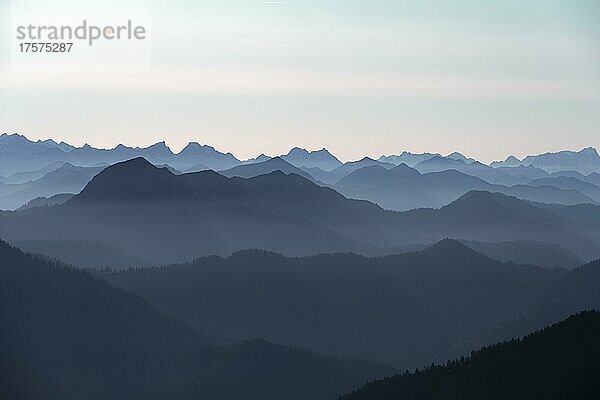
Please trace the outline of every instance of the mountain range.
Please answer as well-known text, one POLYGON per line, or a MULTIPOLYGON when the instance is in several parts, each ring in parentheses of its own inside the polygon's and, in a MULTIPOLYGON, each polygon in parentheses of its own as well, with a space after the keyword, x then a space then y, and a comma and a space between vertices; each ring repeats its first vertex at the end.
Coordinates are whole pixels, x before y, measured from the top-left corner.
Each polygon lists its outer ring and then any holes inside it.
POLYGON ((86 144, 80 148, 63 143, 57 143, 51 140, 33 142, 23 136, 15 134, 11 135, 3 134, 0 138, 0 174, 6 176, 19 172, 45 168, 49 165, 58 162, 65 162, 80 166, 103 166, 138 157, 144 157, 155 164, 167 164, 178 170, 185 170, 201 163, 212 169, 218 170, 230 168, 241 163, 230 153, 222 153, 209 146, 191 142, 182 150, 178 153, 174 153, 167 147, 165 142, 160 142, 145 148, 135 148, 119 145, 112 149, 98 149, 86 144))
POLYGON ((328 399, 353 389, 371 379, 393 373, 393 369, 381 363, 326 356, 257 339, 236 343, 217 341, 178 321, 154 310, 140 297, 112 287, 88 273, 26 254, 0 241, 0 338, 0 392, 5 399, 69 400, 74 399, 164 399, 181 400, 203 397, 227 400, 328 399))
MULTIPOLYGON (((294 346, 278 345, 264 339, 236 339, 264 331, 263 337, 286 337, 290 343, 301 341, 339 353, 379 354, 400 366, 422 365, 426 361, 458 356, 478 346, 533 331, 582 309, 598 307, 600 279, 598 260, 568 272, 496 262, 448 239, 422 251, 398 256, 370 258, 347 254, 294 258, 258 251, 239 252, 229 258, 207 257, 186 264, 147 269, 102 272, 96 275, 27 254, 0 241, 0 360, 0 391, 7 399, 167 399, 216 398, 225 400, 328 399, 354 390, 367 381, 393 375, 397 370, 383 363, 321 354, 294 346), (110 286, 99 277, 130 292, 110 286)), ((538 386, 527 382, 561 372, 551 381, 558 397, 574 386, 581 392, 596 395, 597 386, 592 386, 596 360, 597 313, 587 312, 528 337, 491 347, 447 365, 376 381, 349 395, 353 399, 382 398, 434 387, 446 394, 459 388, 462 396, 488 394, 496 373, 508 377, 501 392, 511 393, 526 388, 542 394, 538 386), (451 384, 458 376, 471 376, 469 386, 451 384), (398 380, 419 376, 409 387, 397 388, 398 380), (437 385, 428 384, 434 371, 445 376, 437 385)))
MULTIPOLYGON (((272 157, 262 154, 254 159, 240 160, 230 153, 223 153, 210 146, 191 142, 178 153, 173 152, 164 142, 159 142, 147 147, 129 147, 121 144, 112 149, 101 149, 86 145, 78 147, 62 142, 58 143, 51 139, 32 141, 22 135, 3 133, 0 137, 0 175, 5 183, 18 178, 17 183, 38 178, 27 179, 27 173, 47 168, 54 164, 67 162, 82 166, 102 166, 142 156, 155 164, 167 164, 179 170, 186 171, 194 166, 203 165, 216 171, 228 169, 238 165, 265 161, 272 157)), ((449 168, 477 171, 481 174, 490 173, 488 167, 493 169, 505 167, 533 167, 548 173, 571 171, 586 175, 593 173, 600 173, 600 156, 595 148, 590 147, 577 151, 563 151, 526 156, 522 161, 512 155, 503 161, 496 161, 486 165, 457 151, 442 157, 439 153, 423 153, 417 154, 404 151, 398 155, 381 156, 377 161, 396 165, 404 163, 423 172, 433 172, 449 168)), ((311 151, 296 147, 280 157, 298 168, 319 168, 327 173, 344 164, 326 149, 311 151)), ((508 182, 490 182, 506 184, 508 182)))
POLYGON ((296 147, 286 154, 241 160, 195 141, 175 153, 163 142, 140 149, 121 145, 109 150, 75 146, 50 140, 33 142, 20 135, 0 135, 0 397, 10 399, 111 399, 188 400, 201 398, 225 400, 325 399, 464 398, 597 398, 597 311, 600 307, 600 177, 597 151, 592 148, 508 159, 487 165, 463 154, 407 153, 343 162, 325 149, 310 151, 296 147), (571 315, 569 320, 536 332, 571 315))
POLYGON ((429 207, 438 208, 451 202, 467 192, 474 190, 481 190, 497 192, 527 200, 566 205, 573 205, 583 203, 596 204, 600 203, 600 188, 590 183, 577 180, 577 178, 557 177, 531 180, 527 185, 518 185, 508 186, 492 183, 473 175, 469 175, 454 169, 443 170, 435 172, 421 173, 403 163, 393 168, 385 168, 377 165, 358 169, 338 181, 333 187, 341 193, 350 198, 369 200, 386 209, 402 211, 418 208, 429 207), (562 180, 571 180, 568 184, 562 180))
POLYGON ((34 199, 40 197, 50 197, 62 193, 79 193, 95 175, 101 171, 104 167, 85 167, 75 166, 66 162, 58 168, 45 174, 37 180, 16 184, 4 184, 0 183, 0 209, 16 209, 34 199))
POLYGON ((531 165, 545 170, 550 173, 561 171, 576 171, 585 175, 595 172, 599 172, 598 169, 600 166, 600 157, 596 149, 592 147, 588 147, 578 151, 561 151, 554 153, 547 153, 536 155, 532 155, 526 156, 522 161, 513 156, 509 156, 504 162, 495 162, 490 165, 495 166, 511 166, 522 165, 527 166, 531 165))
POLYGON ((157 166, 166 168, 175 174, 213 170, 228 176, 252 177, 277 170, 302 176, 322 186, 328 185, 341 191, 344 195, 375 202, 384 207, 394 210, 404 210, 421 207, 442 207, 470 190, 496 191, 528 200, 567 205, 598 202, 600 197, 600 158, 592 147, 578 152, 560 152, 527 157, 522 161, 514 157, 487 165, 457 152, 445 156, 435 153, 416 154, 404 152, 399 155, 382 156, 377 160, 366 157, 357 161, 342 162, 327 150, 309 151, 296 147, 280 157, 261 156, 247 160, 239 160, 230 153, 222 153, 209 146, 191 142, 178 153, 173 153, 163 141, 142 149, 119 145, 112 149, 97 149, 87 145, 80 147, 48 140, 35 142, 17 134, 2 134, 0 138, 0 209, 15 209, 38 197, 47 197, 66 192, 77 194, 92 177, 91 173, 82 173, 81 178, 68 185, 46 183, 55 171, 67 168, 93 168, 97 171, 116 163, 142 157, 157 166), (391 176, 393 168, 402 164, 415 168, 423 175, 457 171, 468 177, 444 177, 441 187, 429 185, 430 176, 409 184, 398 183, 398 176, 391 176), (355 179, 370 179, 369 173, 375 173, 375 169, 359 171, 376 165, 391 172, 387 182, 377 176, 380 186, 359 184, 355 187, 355 179), (348 177, 358 171, 359 177, 348 177))
POLYGON ((432 243, 445 237, 494 242, 512 240, 532 240, 554 244, 565 248, 586 261, 600 255, 600 220, 597 216, 599 207, 561 206, 549 208, 497 193, 472 191, 440 209, 419 209, 401 213, 387 211, 369 202, 347 199, 333 189, 320 186, 294 173, 287 175, 280 171, 250 178, 226 177, 212 171, 175 175, 165 168, 158 168, 143 159, 139 158, 110 166, 94 177, 82 192, 60 205, 0 214, 0 236, 12 241, 34 240, 51 241, 100 241, 115 246, 154 263, 182 261, 205 255, 216 254, 226 255, 240 249, 259 248, 295 255, 350 251, 370 255, 391 253, 399 246, 432 243))
POLYGON ((465 354, 481 346, 529 332, 582 309, 600 307, 600 263, 596 262, 573 270, 549 269, 492 260, 453 240, 444 240, 424 250, 397 255, 369 258, 351 254, 335 254, 291 258, 262 251, 242 251, 227 257, 205 257, 185 264, 107 273, 104 278, 116 286, 141 296, 158 310, 198 328, 202 327, 218 337, 240 340, 251 337, 263 337, 269 340, 305 347, 324 353, 385 361, 400 369, 419 367, 465 354))

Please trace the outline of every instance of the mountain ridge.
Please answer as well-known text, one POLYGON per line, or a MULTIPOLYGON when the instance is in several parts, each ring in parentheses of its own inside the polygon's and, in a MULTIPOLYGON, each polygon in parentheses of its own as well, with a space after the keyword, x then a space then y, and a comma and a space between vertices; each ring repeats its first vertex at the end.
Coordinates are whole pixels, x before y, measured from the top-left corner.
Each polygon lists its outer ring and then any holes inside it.
POLYGON ((364 400, 387 399, 391 400, 413 398, 428 400, 454 398, 467 399, 530 398, 561 399, 565 398, 594 399, 600 395, 600 382, 597 377, 597 366, 594 361, 600 356, 600 347, 595 339, 600 332, 600 314, 596 309, 575 314, 561 321, 521 338, 483 348, 466 358, 448 362, 444 365, 433 365, 426 369, 409 372, 369 383, 363 388, 341 397, 340 400, 364 400))

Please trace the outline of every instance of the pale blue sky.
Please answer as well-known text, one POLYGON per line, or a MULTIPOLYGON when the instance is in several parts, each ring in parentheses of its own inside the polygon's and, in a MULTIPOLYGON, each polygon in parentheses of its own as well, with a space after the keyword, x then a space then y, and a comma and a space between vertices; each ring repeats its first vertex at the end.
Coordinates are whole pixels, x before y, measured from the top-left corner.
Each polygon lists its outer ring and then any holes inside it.
POLYGON ((192 139, 245 158, 261 153, 279 154, 296 145, 312 149, 326 147, 344 159, 412 151, 463 152, 486 161, 516 155, 600 145, 600 2, 591 0, 426 1, 288 1, 78 0, 2 0, 0 11, 0 131, 17 131, 34 138, 51 138, 111 148, 118 143, 146 145, 163 139, 176 150, 192 139), (129 19, 148 28, 148 39, 138 43, 101 42, 91 48, 77 43, 70 55, 19 54, 15 26, 30 24, 79 24, 83 18, 96 25, 118 25, 129 19))

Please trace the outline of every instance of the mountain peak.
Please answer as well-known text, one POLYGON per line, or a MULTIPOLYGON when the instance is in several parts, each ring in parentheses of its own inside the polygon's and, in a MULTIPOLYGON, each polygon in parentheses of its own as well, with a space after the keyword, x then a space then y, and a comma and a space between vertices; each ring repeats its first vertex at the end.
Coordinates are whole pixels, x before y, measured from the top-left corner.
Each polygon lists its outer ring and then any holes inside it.
POLYGON ((0 137, 5 138, 13 138, 22 139, 26 139, 29 141, 24 135, 21 135, 15 132, 15 133, 10 134, 6 133, 3 133, 0 137))
POLYGON ((358 163, 362 163, 367 162, 372 163, 376 163, 376 161, 368 156, 366 156, 361 159, 357 161, 354 162, 358 163))
POLYGON ((206 150, 215 151, 214 147, 213 147, 206 145, 201 145, 200 143, 193 141, 194 142, 189 142, 182 150, 179 154, 186 152, 202 150, 206 150))
POLYGON ((460 254, 479 254, 456 239, 446 238, 435 243, 424 250, 424 252, 435 252, 443 254, 445 256, 460 254))
POLYGON ((409 174, 412 175, 416 175, 420 174, 417 170, 409 166, 406 163, 402 163, 389 170, 397 174, 401 174, 405 175, 409 174))
POLYGON ((254 158, 247 159, 241 162, 245 165, 259 163, 267 161, 273 157, 268 156, 263 153, 261 153, 261 154, 254 158))
POLYGON ((308 155, 309 153, 307 150, 299 147, 293 147, 287 154, 287 156, 293 156, 304 155, 308 155))
POLYGON ((455 151, 447 155, 446 158, 449 159, 456 160, 465 161, 465 162, 469 160, 466 156, 459 152, 455 151))
POLYGON ((146 148, 145 149, 159 152, 172 153, 169 147, 167 146, 165 141, 161 141, 151 145, 146 148))
POLYGON ((116 163, 106 168, 101 174, 105 174, 117 172, 127 171, 132 174, 139 174, 142 176, 152 173, 159 170, 159 169, 143 157, 137 157, 122 162, 116 163))
POLYGON ((480 190, 473 190, 468 192, 453 202, 441 208, 440 210, 452 211, 457 212, 456 216, 459 218, 475 218, 480 221, 485 220, 506 222, 515 218, 528 220, 529 222, 538 221, 546 223, 553 220, 558 222, 558 217, 547 210, 529 202, 516 197, 496 192, 492 192, 480 190))
POLYGON ((289 151, 287 155, 283 155, 282 158, 298 168, 305 167, 307 168, 318 167, 324 170, 332 170, 342 164, 339 160, 324 148, 317 151, 308 151, 298 147, 294 147, 289 151))
POLYGON ((468 201, 483 199, 506 198, 512 197, 499 193, 493 193, 488 191, 482 190, 471 190, 459 197, 455 202, 468 201))
POLYGON ((589 146, 591 147, 587 147, 579 151, 580 154, 591 156, 600 157, 598 153, 596 148, 589 146))
POLYGON ((86 186, 80 194, 75 197, 79 200, 125 200, 129 199, 144 200, 148 200, 179 189, 177 182, 173 179, 175 176, 167 168, 158 168, 142 157, 138 157, 126 161, 114 164, 106 168, 93 178, 86 186))
POLYGON ((424 160, 423 163, 427 163, 440 162, 448 161, 449 160, 441 155, 437 154, 427 160, 424 160))

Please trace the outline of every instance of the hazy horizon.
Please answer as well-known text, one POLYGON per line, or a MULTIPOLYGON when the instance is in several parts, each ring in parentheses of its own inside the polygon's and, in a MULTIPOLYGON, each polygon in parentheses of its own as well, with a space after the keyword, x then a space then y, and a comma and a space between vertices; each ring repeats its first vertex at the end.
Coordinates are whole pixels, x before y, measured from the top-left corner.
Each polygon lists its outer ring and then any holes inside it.
POLYGON ((325 147, 344 160, 408 151, 449 153, 459 151, 484 162, 535 153, 600 146, 600 27, 600 3, 584 0, 511 1, 491 5, 471 0, 455 2, 427 1, 285 1, 279 2, 243 1, 207 2, 144 0, 67 1, 15 0, 0 4, 0 131, 19 132, 35 139, 50 137, 77 145, 87 143, 108 149, 119 143, 145 146, 164 139, 176 150, 190 141, 206 143, 245 159, 261 153, 280 154, 295 146, 313 149, 325 147), (99 41, 92 46, 77 43, 69 55, 20 54, 15 27, 31 24, 45 25, 80 24, 84 18, 91 24, 121 24, 128 20, 146 27, 147 37, 144 41, 99 41))
POLYGON ((155 144, 163 142, 175 154, 181 152, 187 144, 196 142, 202 145, 207 145, 213 147, 218 151, 224 153, 230 153, 240 160, 247 160, 255 158, 262 154, 271 157, 275 157, 285 155, 294 148, 300 148, 312 152, 325 149, 342 162, 347 162, 356 161, 365 157, 376 159, 382 156, 400 155, 402 152, 406 152, 415 154, 424 153, 437 153, 443 156, 448 156, 455 152, 460 153, 468 158, 472 158, 478 161, 489 163, 495 161, 502 161, 511 156, 515 156, 521 160, 527 156, 532 156, 563 151, 567 151, 578 152, 588 148, 594 148, 598 152, 598 148, 594 146, 585 146, 581 148, 564 148, 555 150, 541 151, 525 154, 522 157, 515 154, 508 154, 503 157, 490 160, 482 160, 470 154, 457 149, 446 153, 432 150, 427 150, 420 152, 412 151, 409 149, 401 149, 395 152, 391 152, 378 154, 365 154, 353 159, 346 159, 341 157, 329 148, 323 146, 321 147, 310 148, 299 145, 295 145, 280 153, 274 154, 263 152, 247 157, 240 157, 235 149, 226 149, 217 147, 210 143, 206 143, 196 140, 190 140, 184 144, 176 147, 169 144, 167 140, 160 140, 147 144, 126 143, 121 142, 108 146, 97 146, 89 142, 75 143, 52 137, 36 137, 25 134, 21 132, 0 132, 0 135, 19 135, 36 142, 41 141, 52 140, 58 143, 62 142, 79 148, 84 146, 89 145, 96 149, 111 150, 121 145, 133 148, 146 148, 155 144))

